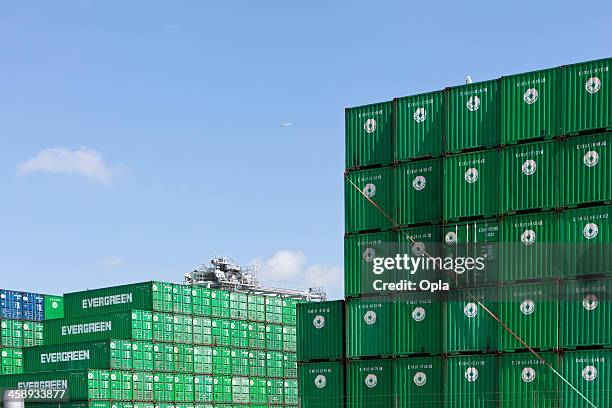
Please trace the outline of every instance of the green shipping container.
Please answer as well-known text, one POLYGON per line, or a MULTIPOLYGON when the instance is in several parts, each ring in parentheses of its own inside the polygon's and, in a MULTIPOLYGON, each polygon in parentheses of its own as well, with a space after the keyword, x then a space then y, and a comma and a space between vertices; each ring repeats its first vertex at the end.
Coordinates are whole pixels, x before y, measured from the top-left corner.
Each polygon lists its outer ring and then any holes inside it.
POLYGON ((250 360, 249 371, 249 375, 252 377, 266 377, 267 359, 267 354, 265 351, 257 350, 250 350, 249 355, 250 360))
POLYGON ((249 344, 249 348, 253 349, 262 350, 266 348, 266 325, 263 323, 259 323, 253 322, 248 324, 249 344))
POLYGON ((612 145, 612 132, 600 134, 570 138, 562 142, 562 150, 560 162, 560 168, 561 204, 571 206, 583 203, 607 201, 612 200, 612 158, 609 153, 612 145))
POLYGON ((154 365, 155 371, 166 372, 173 372, 175 365, 175 359, 174 346, 170 344, 155 343, 153 346, 154 360, 154 365))
POLYGON ((414 357, 412 358, 404 358, 395 360, 394 383, 394 394, 397 399, 396 407, 401 408, 443 408, 443 394, 442 381, 443 365, 444 359, 437 357, 414 357))
POLYGON ((248 328, 249 324, 244 321, 230 321, 230 333, 231 339, 230 339, 232 347, 243 348, 248 348, 249 344, 249 335, 248 328))
MULTIPOLYGON (((531 407, 542 408, 559 408, 559 393, 560 379, 548 365, 530 353, 503 353, 499 361, 499 383, 500 401, 499 408, 531 407)), ((539 353, 541 357, 556 370, 558 370, 558 356, 552 353, 539 353)))
POLYGON ((401 356, 424 353, 431 354, 439 354, 443 351, 440 333, 442 332, 443 303, 439 293, 423 292, 419 291, 398 295, 394 304, 393 318, 394 354, 401 356))
POLYGON ((347 173, 345 183, 345 232, 354 233, 379 229, 388 229, 393 226, 391 222, 385 215, 392 218, 395 211, 393 199, 393 188, 392 171, 391 167, 386 167, 347 173))
POLYGON ((290 352, 296 352, 296 344, 297 330, 295 326, 283 326, 282 328, 283 338, 282 343, 283 347, 283 351, 290 352))
POLYGON ((298 384, 297 380, 293 379, 286 379, 284 382, 284 390, 285 406, 297 406, 298 402, 298 384))
POLYGON ((193 354, 194 362, 194 372, 198 374, 213 374, 213 351, 211 347, 205 346, 194 346, 193 354))
POLYGON ((212 319, 211 327, 212 339, 212 344, 219 346, 231 346, 231 323, 229 320, 221 319, 212 319))
POLYGON ((299 361, 326 360, 333 360, 342 359, 344 355, 344 300, 304 303, 297 304, 297 355, 299 361))
POLYGON ((393 105, 391 101, 346 109, 345 116, 346 168, 351 169, 359 167, 381 164, 387 164, 392 161, 393 105))
POLYGON ((43 322, 34 322, 24 321, 22 326, 23 334, 23 346, 26 347, 38 346, 43 344, 43 322))
POLYGON ((395 192, 394 200, 397 206, 394 218, 398 224, 405 225, 438 222, 442 219, 442 195, 443 159, 434 159, 403 164, 396 167, 394 176, 395 192))
POLYGON ((195 375, 194 378, 194 401, 197 403, 207 402, 209 403, 213 402, 213 377, 205 375, 195 375))
POLYGON ((192 300, 194 296, 197 296, 197 292, 193 291, 191 285, 172 284, 173 298, 173 312, 176 313, 193 314, 193 304, 192 300))
POLYGON ((281 325, 268 324, 266 327, 266 349, 270 350, 281 351, 283 350, 283 329, 281 325))
POLYGON ((173 325, 174 337, 173 341, 176 343, 193 343, 193 318, 188 315, 184 315, 176 314, 173 318, 173 325))
MULTIPOLYGON (((422 226, 402 229, 397 232, 398 241, 398 245, 392 256, 395 257, 398 253, 402 256, 407 255, 411 257, 415 257, 428 256, 434 258, 438 258, 442 253, 442 226, 422 226)), ((396 274, 395 281, 408 280, 419 282, 422 280, 427 280, 431 282, 436 282, 440 279, 441 275, 439 264, 433 263, 434 259, 425 258, 431 262, 418 270, 412 270, 408 271, 401 269, 396 270, 396 274)))
POLYGON ((212 320, 208 317, 201 317, 193 316, 193 344, 212 344, 212 320))
POLYGON ((230 318, 230 292, 224 290, 218 289, 211 289, 211 311, 212 317, 217 318, 230 318))
POLYGON ((232 364, 231 349, 223 347, 215 347, 212 352, 213 360, 213 373, 215 376, 222 375, 232 375, 232 364))
POLYGON ((175 364, 173 372, 184 373, 194 373, 194 361, 195 351, 193 345, 181 344, 175 344, 174 348, 175 364))
POLYGON ((385 270, 380 274, 373 273, 373 264, 374 258, 381 257, 391 257, 395 256, 396 244, 396 233, 392 232, 383 232, 381 233, 359 234, 345 237, 344 244, 344 270, 345 296, 349 297, 364 294, 372 294, 377 292, 374 288, 374 281, 381 280, 384 282, 391 282, 395 281, 395 270, 385 270))
POLYGON ((502 182, 503 188, 503 213, 532 209, 550 209, 557 205, 559 188, 558 184, 557 171, 559 160, 559 143, 555 141, 534 143, 509 147, 503 150, 503 178, 502 182))
POLYGON ((266 373, 267 377, 274 378, 284 378, 284 373, 283 369, 284 367, 284 356, 282 352, 274 351, 270 351, 266 353, 266 373))
POLYGON ((297 378, 297 358, 296 354, 292 353, 283 353, 283 374, 285 378, 297 378))
POLYGON ((389 297, 378 297, 376 298, 360 298, 347 300, 346 348, 347 352, 347 357, 352 358, 360 357, 392 355, 393 350, 392 321, 393 299, 389 297))
POLYGON ((194 402, 194 376, 190 374, 177 373, 174 377, 175 384, 174 391, 174 401, 181 402, 194 402))
POLYGON ((16 348, 0 348, 0 374, 4 375, 7 374, 18 374, 23 373, 23 354, 22 349, 16 348))
POLYGON ((213 379, 213 397, 216 407, 218 403, 232 403, 232 376, 215 376, 213 379))
POLYGON ((446 150, 450 152, 456 152, 466 149, 492 147, 500 144, 500 101, 499 80, 493 80, 448 88, 447 93, 448 100, 446 114, 446 150))
POLYGON ((16 320, 6 320, 4 319, 0 321, 1 335, 1 347, 17 348, 21 348, 24 346, 23 341, 23 322, 16 320))
POLYGON ((562 128, 563 134, 570 134, 582 131, 603 128, 610 128, 612 124, 612 83, 610 75, 610 69, 612 65, 612 58, 605 59, 564 66, 562 70, 562 95, 563 107, 562 128))
POLYGON ((296 307, 299 302, 297 299, 286 298, 288 299, 283 299, 282 304, 283 316, 282 323, 285 325, 291 325, 295 326, 297 317, 296 312, 296 307))
POLYGON ((282 306, 283 299, 279 297, 273 296, 266 296, 265 300, 266 310, 266 322, 269 323, 281 324, 282 322, 283 309, 282 306))
POLYGON ((157 342, 170 342, 170 343, 174 341, 174 317, 171 313, 155 312, 152 315, 152 319, 153 323, 152 328, 152 335, 153 339, 157 342))
POLYGON ((238 404, 248 404, 250 401, 250 383, 248 377, 232 377, 232 395, 233 403, 238 404))
POLYGON ((394 360, 367 360, 365 361, 349 361, 346 368, 347 386, 347 406, 352 407, 397 407, 393 390, 394 384, 393 380, 394 360))
POLYGON ((133 386, 132 373, 128 371, 111 371, 110 374, 110 399, 117 401, 133 401, 133 386))
POLYGON ((147 372, 134 372, 132 377, 133 381, 133 395, 134 401, 143 402, 149 402, 154 400, 154 374, 147 372))
POLYGON ((153 389, 154 401, 158 402, 170 402, 174 401, 175 391, 175 383, 174 374, 164 373, 155 373, 153 377, 153 389))
POLYGON ((235 376, 248 376, 250 372, 250 358, 249 351, 245 350, 233 349, 231 352, 232 374, 235 376))
POLYGON ((444 91, 434 92, 395 99, 395 160, 400 161, 422 157, 438 156, 442 153, 444 136, 444 91))
POLYGON ((245 293, 236 292, 232 292, 230 295, 230 318, 237 320, 246 320, 248 313, 248 295, 245 293))
POLYGON ((247 312, 249 321, 258 322, 265 322, 265 297, 262 295, 248 294, 248 310, 247 312))
POLYGON ((499 396, 498 393, 498 378, 497 357, 494 355, 473 355, 469 356, 451 356, 447 361, 444 380, 445 388, 445 408, 462 408, 466 407, 475 408, 497 408, 499 396))
POLYGON ((444 191, 444 206, 443 215, 445 220, 453 220, 464 217, 483 216, 496 216, 500 211, 499 191, 500 179, 499 174, 500 158, 500 152, 495 150, 484 151, 451 156, 445 158, 444 191))
POLYGON ((501 134, 502 144, 509 144, 528 139, 553 136, 559 134, 559 124, 560 108, 559 103, 561 95, 560 82, 557 78, 560 71, 559 67, 545 70, 531 72, 504 77, 501 80, 502 89, 501 94, 501 134))
POLYGON ((64 300, 62 296, 54 295, 44 295, 43 299, 44 307, 44 319, 47 320, 66 317, 64 315, 64 300))
POLYGON ((323 407, 336 408, 344 408, 344 366, 342 362, 319 362, 317 363, 300 364, 299 369, 299 379, 298 383, 300 404, 302 408, 319 408, 323 407))
POLYGON ((609 407, 612 400, 612 390, 610 387, 610 378, 612 378, 612 350, 586 350, 584 351, 578 351, 568 352, 564 354, 561 360, 562 368, 562 374, 566 380, 576 388, 582 395, 572 389, 565 383, 562 384, 561 407, 609 407), (584 399, 587 398, 590 404, 584 399))
POLYGON ((192 291, 193 295, 192 300, 192 306, 194 315, 199 316, 210 317, 212 312, 211 309, 211 289, 197 286, 192 286, 192 291))
POLYGON ((269 404, 274 405, 284 405, 284 381, 280 379, 267 379, 267 388, 268 400, 269 404))
POLYGON ((249 398, 252 405, 250 406, 259 406, 263 408, 267 406, 267 381, 263 378, 249 378, 249 398))
POLYGON ((148 341, 132 341, 132 365, 134 371, 145 371, 150 372, 154 371, 155 366, 154 361, 155 352, 153 343, 148 341))

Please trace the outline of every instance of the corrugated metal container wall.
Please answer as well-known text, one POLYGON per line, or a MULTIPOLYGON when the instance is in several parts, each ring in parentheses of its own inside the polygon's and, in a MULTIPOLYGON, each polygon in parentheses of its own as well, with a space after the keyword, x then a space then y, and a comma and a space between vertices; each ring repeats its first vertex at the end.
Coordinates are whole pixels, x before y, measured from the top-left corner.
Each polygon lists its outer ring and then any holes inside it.
POLYGON ((395 360, 394 381, 394 394, 397 399, 397 403, 392 406, 402 408, 443 408, 442 378, 443 366, 443 359, 439 357, 416 357, 414 358, 404 358, 395 360))
POLYGON ((498 292, 496 287, 492 288, 481 288, 466 290, 457 290, 449 292, 446 307, 444 334, 443 340, 444 344, 444 351, 449 352, 486 351, 498 351, 498 337, 499 331, 498 324, 476 301, 480 302, 496 316, 498 312, 498 292))
POLYGON ((344 387, 345 381, 344 366, 342 362, 320 362, 318 363, 301 364, 299 367, 299 378, 298 376, 300 406, 303 408, 321 408, 325 407, 336 408, 344 408, 344 387))
POLYGON ((394 99, 396 109, 395 116, 395 160, 401 161, 414 158, 431 156, 436 157, 442 153, 444 136, 444 110, 443 106, 444 92, 441 91, 394 99))
POLYGON ((501 80, 502 89, 501 94, 501 138, 502 144, 515 143, 522 140, 558 135, 559 131, 559 116, 560 82, 557 78, 559 72, 558 68, 531 72, 504 77, 501 80))
POLYGON ((374 298, 359 298, 347 300, 347 316, 346 331, 347 357, 352 358, 358 357, 391 355, 393 351, 392 326, 393 322, 392 317, 393 301, 393 297, 376 297, 374 298))
POLYGON ((19 388, 33 389, 46 387, 50 386, 54 389, 68 389, 70 399, 78 401, 83 400, 95 399, 110 400, 110 373, 106 370, 80 370, 77 371, 42 372, 0 376, 0 388, 12 388, 17 387, 19 383, 24 383, 19 388))
POLYGON ((612 377, 612 350, 586 350, 565 353, 561 360, 562 368, 562 372, 565 379, 582 393, 592 404, 588 404, 580 394, 573 390, 565 383, 562 384, 561 407, 610 407, 612 402, 612 390, 610 386, 610 380, 612 377))
POLYGON ((612 59, 606 59, 564 66, 563 71, 562 91, 563 109, 562 128, 564 133, 572 133, 581 131, 608 127, 612 126, 612 79, 610 75, 610 68, 612 64, 612 59))
POLYGON ((405 355, 425 353, 432 355, 441 353, 442 349, 441 339, 442 329, 442 315, 443 304, 439 292, 412 292, 408 294, 398 295, 395 300, 393 317, 394 355, 405 355))
POLYGON ((23 319, 22 296, 22 292, 18 291, 8 290, 4 289, 0 289, 0 317, 8 319, 23 319))
POLYGON ((24 368, 26 372, 78 370, 90 368, 95 369, 122 369, 120 362, 122 359, 115 359, 111 358, 111 343, 113 343, 113 350, 120 348, 116 345, 123 343, 129 345, 129 351, 131 354, 131 341, 125 341, 103 340, 101 341, 74 343, 33 347, 24 349, 24 368))
POLYGON ((365 361, 349 361, 347 364, 347 407, 392 407, 396 406, 393 390, 394 383, 393 382, 394 360, 369 360, 365 361))
POLYGON ((21 348, 0 348, 0 374, 4 375, 7 374, 18 374, 23 373, 23 353, 21 348))
POLYGON ((392 200, 393 194, 392 169, 390 167, 386 167, 347 173, 345 183, 345 228, 347 233, 355 233, 361 231, 376 229, 390 229, 393 225, 380 210, 381 209, 391 218, 395 211, 395 205, 392 200), (374 202, 380 209, 375 206, 370 200, 374 202))
POLYGON ((564 282, 562 286, 562 294, 560 304, 560 347, 565 348, 570 348, 582 346, 612 346, 612 331, 608 325, 602 322, 612 322, 612 279, 594 279, 592 280, 573 280, 564 282))
POLYGON ((559 190, 557 172, 559 156, 559 143, 555 141, 528 144, 504 148, 502 167, 503 171, 502 182, 503 190, 502 208, 503 212, 512 212, 530 209, 543 209, 552 208, 557 204, 559 190))
POLYGON ((393 103, 391 101, 346 109, 345 118, 346 168, 351 169, 358 167, 380 164, 388 164, 392 161, 393 103))
POLYGON ((394 216, 397 223, 401 225, 406 225, 441 221, 442 215, 442 195, 443 163, 442 158, 403 164, 395 168, 394 182, 395 186, 393 199, 397 207, 394 216))
MULTIPOLYGON (((533 407, 542 408, 559 408, 559 389, 560 381, 558 376, 543 362, 530 353, 503 353, 499 361, 499 381, 500 401, 499 408, 533 407)), ((541 357, 558 371, 558 355, 551 353, 539 353, 541 357)))
MULTIPOLYGON (((559 312, 558 307, 559 285, 556 281, 551 283, 535 283, 504 286, 500 287, 499 317, 511 330, 519 335, 530 347, 548 350, 558 347, 558 340, 559 312)), ((500 349, 504 351, 512 351, 526 348, 517 339, 500 326, 500 349)))
POLYGON ((322 302, 304 303, 297 304, 297 354, 299 361, 305 361, 323 359, 341 359, 344 355, 344 300, 322 302))
POLYGON ((574 205, 584 203, 606 201, 612 200, 612 158, 610 154, 610 149, 612 145, 612 133, 605 133, 588 136, 569 138, 562 143, 562 152, 560 158, 560 170, 561 204, 568 205, 574 205))
POLYGON ((385 270, 382 274, 378 275, 373 273, 373 260, 377 257, 385 257, 394 256, 395 242, 396 233, 392 232, 384 232, 382 233, 360 234, 346 237, 344 241, 344 270, 345 296, 349 297, 364 294, 371 294, 376 292, 373 287, 373 281, 380 279, 390 282, 395 280, 395 270, 385 270))
POLYGON ((500 212, 499 188, 500 183, 499 170, 501 152, 494 150, 471 153, 450 156, 445 159, 444 190, 444 219, 449 220, 457 219, 461 217, 482 216, 494 216, 500 212))
POLYGON ((43 344, 43 322, 23 322, 23 346, 26 347, 38 346, 43 344))
POLYGON ((502 257, 502 280, 507 282, 536 279, 546 279, 561 276, 561 261, 557 252, 558 246, 558 213, 542 213, 505 217, 502 222, 502 240, 503 244, 502 257))
POLYGON ((561 252, 564 260, 563 277, 575 277, 599 274, 612 274, 612 206, 600 206, 566 211, 561 214, 560 221, 560 236, 563 247, 561 252))
POLYGON ((44 319, 49 320, 64 317, 64 301, 62 296, 50 295, 44 295, 44 319))
POLYGON ((447 93, 448 99, 446 117, 446 151, 455 152, 465 149, 499 146, 500 124, 500 113, 499 108, 500 104, 499 79, 483 82, 448 88, 447 93))
POLYGON ((494 355, 473 355, 471 356, 453 356, 448 358, 446 366, 444 379, 445 389, 445 408, 498 408, 498 376, 497 357, 494 355))
MULTIPOLYGON (((425 226, 401 229, 397 232, 398 246, 391 256, 394 257, 398 254, 402 255, 406 254, 410 256, 419 257, 426 254, 435 258, 442 255, 442 227, 434 225, 432 226, 425 226)), ((417 271, 411 270, 410 275, 403 270, 396 270, 396 281, 404 279, 418 282, 425 279, 431 282, 436 282, 441 276, 441 271, 432 263, 430 263, 431 267, 427 268, 423 267, 417 271)))

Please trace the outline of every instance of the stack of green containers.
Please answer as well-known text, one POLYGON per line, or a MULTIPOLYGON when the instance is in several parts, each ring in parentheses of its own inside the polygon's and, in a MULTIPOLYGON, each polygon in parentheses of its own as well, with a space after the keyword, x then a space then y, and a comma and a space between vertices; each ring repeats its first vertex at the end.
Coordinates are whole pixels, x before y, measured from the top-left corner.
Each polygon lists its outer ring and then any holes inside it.
POLYGON ((603 348, 612 346, 611 328, 612 213, 612 78, 610 74, 612 59, 607 58, 449 88, 346 110, 345 232, 346 404, 351 407, 387 406, 410 407, 535 407, 588 406, 584 401, 539 360, 490 316, 483 304, 599 407, 611 405, 608 375, 612 352, 603 348), (373 259, 401 254, 418 255, 426 252, 431 255, 487 257, 484 271, 408 277, 395 270, 373 274, 373 259), (375 280, 393 282, 404 279, 437 281, 438 277, 450 284, 450 292, 383 292, 374 287, 375 280))
POLYGON ((297 405, 296 306, 300 301, 296 299, 160 282, 147 282, 65 294, 65 318, 47 322, 44 327, 45 345, 24 349, 24 374, 0 376, 0 388, 13 387, 21 388, 56 384, 69 386, 69 403, 61 404, 71 407, 127 408, 258 407, 291 407, 297 405))

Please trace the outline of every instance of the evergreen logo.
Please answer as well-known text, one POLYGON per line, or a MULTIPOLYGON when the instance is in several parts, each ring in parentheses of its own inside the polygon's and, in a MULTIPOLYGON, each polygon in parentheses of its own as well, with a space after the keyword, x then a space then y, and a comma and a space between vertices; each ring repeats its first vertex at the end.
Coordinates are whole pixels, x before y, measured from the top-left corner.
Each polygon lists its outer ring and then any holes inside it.
POLYGON ((418 123, 424 122, 426 119, 426 115, 427 117, 426 110, 423 108, 421 107, 416 109, 413 115, 414 120, 418 123))
POLYGON ((536 162, 533 160, 526 160, 522 165, 521 169, 524 174, 528 176, 529 176, 535 173, 537 168, 536 162))
POLYGON ((315 377, 314 383, 316 387, 320 389, 325 387, 327 382, 326 379, 326 377, 324 375, 320 374, 315 377))
POLYGON ((52 307, 53 309, 57 309, 59 305, 58 305, 57 301, 53 301, 52 303, 52 307))
POLYGON ((325 325, 325 319, 323 316, 319 315, 317 315, 313 320, 313 325, 316 329, 320 329, 324 327, 325 325))
POLYGON ((467 381, 470 382, 475 382, 478 378, 479 373, 478 372, 477 368, 473 367, 468 367, 464 375, 467 381))
POLYGON ((525 315, 532 315, 535 309, 535 303, 534 301, 530 299, 526 299, 521 303, 520 308, 521 312, 525 315))
POLYGON ((415 190, 419 191, 425 188, 426 184, 426 178, 423 176, 419 176, 415 177, 412 183, 413 186, 415 190))
POLYGON ((480 106, 480 99, 478 96, 474 95, 475 96, 471 96, 467 101, 466 105, 468 110, 473 112, 474 111, 478 110, 480 106))
POLYGON ((598 234, 598 226, 594 223, 589 223, 587 224, 586 224, 583 230, 583 234, 585 238, 590 240, 591 239, 595 238, 598 234))
POLYGON ((584 297, 583 302, 583 306, 587 311, 591 311, 595 310, 598 306, 598 299, 596 295, 588 295, 584 297))
POLYGON ((599 156, 597 152, 595 151, 589 151, 584 155, 583 160, 584 164, 589 167, 593 167, 597 165, 599 161, 599 156))
POLYGON ((591 77, 586 81, 585 86, 586 91, 591 94, 597 93, 601 88, 601 80, 597 77, 591 77))
POLYGON ((582 377, 587 381, 590 382, 596 379, 598 374, 596 367, 592 366, 587 366, 583 369, 582 373, 582 377))
POLYGON ((365 383, 368 388, 374 388, 377 384, 377 376, 374 374, 368 374, 365 379, 365 383))
POLYGON ((529 229, 523 232, 521 236, 521 241, 524 245, 529 246, 535 243, 536 241, 536 234, 533 230, 529 229))
POLYGON ((426 250, 425 244, 422 242, 417 242, 412 245, 412 251, 413 255, 417 256, 423 256, 426 250))
POLYGON ((474 303, 468 303, 464 308, 464 313, 468 318, 472 318, 478 315, 478 309, 476 304, 474 303))
POLYGON ((536 88, 529 88, 524 94, 523 98, 526 103, 530 105, 535 103, 538 99, 539 94, 536 88))
POLYGON ((457 242, 457 235, 455 232, 451 231, 452 232, 448 232, 445 237, 445 242, 448 244, 453 244, 457 242))
POLYGON ((370 134, 376 131, 377 127, 377 123, 375 119, 369 118, 371 119, 367 119, 363 126, 365 131, 369 134, 370 134))
POLYGON ((426 312, 424 308, 420 307, 416 307, 413 311, 412 314, 412 318, 417 322, 423 321, 424 320, 426 316, 426 312))
POLYGON ((365 195, 365 196, 370 198, 374 196, 376 193, 376 187, 374 184, 370 183, 364 187, 363 191, 365 195))
POLYGON ((373 311, 367 311, 364 316, 364 320, 368 325, 372 325, 376 322, 377 318, 377 316, 375 312, 373 311))
POLYGON ((479 177, 479 173, 477 169, 475 168, 469 168, 465 173, 464 177, 467 182, 471 184, 477 181, 479 177))
POLYGON ((524 367, 522 371, 521 377, 522 379, 525 383, 529 383, 534 381, 536 376, 536 373, 534 369, 530 367, 524 367))
POLYGON ((362 257, 367 263, 372 262, 372 260, 376 257, 376 253, 374 249, 374 248, 369 247, 365 249, 362 255, 362 257))
POLYGON ((421 372, 417 372, 414 376, 413 380, 414 382, 417 387, 420 387, 426 384, 426 382, 427 378, 425 373, 421 372))

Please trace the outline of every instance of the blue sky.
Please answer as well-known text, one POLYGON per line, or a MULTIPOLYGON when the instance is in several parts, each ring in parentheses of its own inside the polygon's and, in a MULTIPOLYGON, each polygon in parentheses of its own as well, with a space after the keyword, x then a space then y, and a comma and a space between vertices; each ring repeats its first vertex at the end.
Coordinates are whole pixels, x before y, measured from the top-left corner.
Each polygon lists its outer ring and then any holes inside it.
POLYGON ((7 1, 0 4, 0 252, 1 287, 60 293, 92 287, 152 279, 178 281, 184 273, 215 255, 231 255, 240 263, 259 262, 266 282, 300 286, 325 284, 333 297, 340 295, 342 278, 344 108, 462 83, 468 73, 476 80, 612 55, 612 2, 508 2, 492 7, 490 2, 296 2, 118 1, 78 0, 72 1, 7 1))

